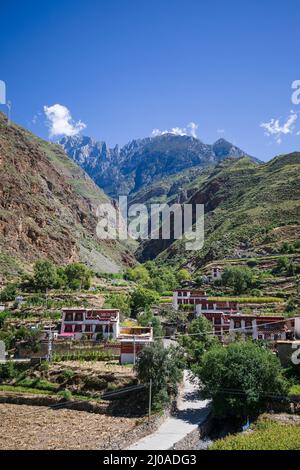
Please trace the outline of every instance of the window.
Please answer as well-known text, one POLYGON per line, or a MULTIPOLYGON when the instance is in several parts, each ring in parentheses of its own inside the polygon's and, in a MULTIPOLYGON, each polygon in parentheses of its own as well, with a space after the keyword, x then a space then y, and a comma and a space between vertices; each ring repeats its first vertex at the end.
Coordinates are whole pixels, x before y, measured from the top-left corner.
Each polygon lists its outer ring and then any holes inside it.
POLYGON ((234 328, 238 328, 236 329, 241 328, 241 322, 239 321, 235 321, 234 324, 234 328))
POLYGON ((81 313, 76 313, 75 316, 75 321, 83 321, 83 314, 81 313))
POLYGON ((82 325, 75 325, 75 330, 73 331, 78 332, 82 332, 82 325))
POLYGON ((89 325, 89 324, 85 326, 85 332, 91 332, 92 330, 92 325, 89 325))
POLYGON ((65 321, 73 321, 73 313, 66 313, 65 317, 65 321))
POLYGON ((73 328, 72 325, 65 325, 64 332, 67 333, 71 333, 73 332, 73 328))

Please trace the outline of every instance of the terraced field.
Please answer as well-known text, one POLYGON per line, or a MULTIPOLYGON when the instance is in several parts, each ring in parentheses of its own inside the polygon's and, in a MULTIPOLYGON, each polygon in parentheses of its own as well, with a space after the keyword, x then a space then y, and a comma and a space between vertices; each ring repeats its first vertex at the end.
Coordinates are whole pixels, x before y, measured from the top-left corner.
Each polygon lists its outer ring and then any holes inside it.
POLYGON ((8 404, 0 404, 0 419, 1 425, 0 448, 2 450, 80 450, 109 449, 114 445, 118 445, 126 435, 136 427, 137 422, 135 418, 115 417, 65 409, 54 410, 46 407, 8 404))

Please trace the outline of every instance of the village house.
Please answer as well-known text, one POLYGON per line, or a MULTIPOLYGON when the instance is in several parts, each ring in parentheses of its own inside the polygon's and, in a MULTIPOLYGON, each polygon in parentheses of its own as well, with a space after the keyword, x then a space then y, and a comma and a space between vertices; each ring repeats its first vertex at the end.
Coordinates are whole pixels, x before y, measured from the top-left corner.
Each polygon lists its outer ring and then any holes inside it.
POLYGON ((213 313, 217 311, 225 313, 238 313, 239 309, 238 303, 234 301, 225 301, 220 298, 220 300, 208 300, 208 296, 204 290, 198 290, 178 289, 173 292, 173 301, 172 305, 175 310, 179 310, 180 306, 189 305, 196 313, 196 315, 207 313, 213 313))
POLYGON ((234 334, 236 329, 236 332, 244 338, 252 337, 253 339, 275 341, 284 340, 291 336, 294 328, 294 324, 293 320, 290 320, 281 316, 259 315, 246 315, 238 314, 236 315, 230 315, 230 332, 234 334))
POLYGON ((59 336, 59 338, 72 338, 78 340, 82 339, 83 335, 86 338, 95 340, 100 338, 107 339, 116 340, 119 335, 119 310, 115 309, 95 309, 69 308, 63 310, 61 329, 59 336))
POLYGON ((120 326, 120 312, 116 309, 95 309, 69 308, 63 309, 61 329, 58 339, 69 339, 80 340, 84 338, 92 340, 113 340, 120 344, 120 361, 122 364, 129 363, 134 363, 138 355, 143 348, 153 342, 153 327, 124 327, 120 326))

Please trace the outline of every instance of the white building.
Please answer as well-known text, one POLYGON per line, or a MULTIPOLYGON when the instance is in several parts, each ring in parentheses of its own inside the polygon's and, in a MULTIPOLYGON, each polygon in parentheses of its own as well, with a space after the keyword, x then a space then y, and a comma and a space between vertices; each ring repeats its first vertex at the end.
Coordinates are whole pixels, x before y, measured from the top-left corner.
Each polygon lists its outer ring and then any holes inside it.
POLYGON ((62 321, 60 337, 71 337, 75 339, 81 339, 83 335, 90 339, 96 339, 100 336, 104 339, 111 339, 116 340, 119 335, 119 310, 115 309, 91 309, 74 308, 70 309, 63 309, 62 321))

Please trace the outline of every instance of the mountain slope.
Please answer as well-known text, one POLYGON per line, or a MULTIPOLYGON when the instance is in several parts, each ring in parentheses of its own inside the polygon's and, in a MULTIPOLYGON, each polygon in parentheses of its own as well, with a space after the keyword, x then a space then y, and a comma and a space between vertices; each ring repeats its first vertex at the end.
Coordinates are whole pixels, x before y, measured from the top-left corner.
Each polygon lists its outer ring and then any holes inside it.
POLYGON ((182 136, 171 134, 165 134, 160 136, 138 140, 134 140, 119 150, 119 148, 109 149, 105 143, 94 141, 87 137, 80 137, 64 138, 60 142, 67 154, 82 167, 105 192, 114 198, 120 195, 132 195, 155 183, 174 175, 178 175, 191 168, 197 170, 211 166, 228 157, 237 158, 248 154, 223 139, 218 140, 215 144, 211 145, 204 144, 199 140, 190 136, 182 136))
POLYGON ((27 266, 40 257, 50 258, 58 264, 81 260, 97 271, 117 271, 125 264, 131 263, 133 258, 129 250, 118 242, 104 242, 97 239, 95 209, 100 202, 110 202, 107 197, 84 172, 80 167, 67 157, 60 146, 51 144, 36 137, 27 131, 13 124, 8 126, 4 117, 0 113, 0 167, 1 171, 0 190, 0 250, 1 254, 0 261, 10 259, 27 266))
POLYGON ((208 261, 228 257, 237 257, 252 256, 256 254, 277 253, 283 241, 294 241, 300 238, 300 152, 277 157, 265 164, 259 165, 247 158, 241 158, 236 160, 228 159, 222 162, 217 166, 209 177, 204 180, 190 198, 184 201, 193 204, 205 204, 205 243, 203 249, 197 252, 187 252, 182 241, 166 244, 153 239, 140 246, 139 255, 141 260, 157 257, 162 262, 167 262, 176 265, 186 264, 196 269, 208 261))

